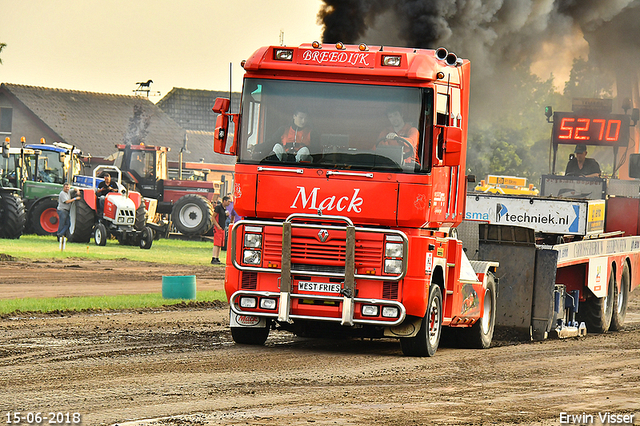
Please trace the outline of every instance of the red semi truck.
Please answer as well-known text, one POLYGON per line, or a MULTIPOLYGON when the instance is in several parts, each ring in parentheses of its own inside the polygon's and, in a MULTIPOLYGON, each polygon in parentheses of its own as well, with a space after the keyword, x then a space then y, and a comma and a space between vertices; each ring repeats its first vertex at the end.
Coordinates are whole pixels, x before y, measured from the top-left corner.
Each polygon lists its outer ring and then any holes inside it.
POLYGON ((295 47, 270 46, 261 48, 243 63, 245 73, 240 113, 229 113, 229 99, 217 98, 213 111, 219 113, 214 138, 214 151, 238 156, 235 172, 234 199, 236 212, 247 219, 235 224, 229 238, 225 287, 231 306, 231 333, 237 343, 263 344, 273 327, 307 336, 338 335, 399 338, 404 355, 431 356, 436 352, 443 327, 459 335, 466 346, 484 348, 490 345, 494 328, 496 299, 495 262, 469 262, 454 229, 463 220, 466 191, 465 160, 467 135, 470 63, 443 48, 435 50, 337 44, 325 45, 316 42, 295 47), (300 113, 305 115, 305 124, 298 122, 300 113))
MULTIPOLYGON (((271 329, 287 330, 302 336, 397 337, 406 356, 433 356, 443 334, 464 347, 489 348, 496 326, 527 339, 579 336, 587 333, 622 329, 630 292, 640 284, 639 182, 614 179, 567 177, 554 174, 543 176, 541 197, 531 195, 511 196, 467 192, 466 163, 470 63, 441 48, 436 50, 312 43, 298 47, 269 46, 259 49, 244 63, 245 75, 240 113, 229 112, 229 99, 217 98, 213 110, 219 114, 214 135, 214 151, 237 156, 234 191, 236 212, 247 219, 236 223, 229 235, 225 288, 229 300, 231 332, 236 343, 264 344, 271 329), (600 187, 590 198, 582 195, 600 187)), ((629 144, 629 125, 638 121, 638 110, 588 140, 562 138, 571 128, 569 120, 554 117, 553 145, 580 143, 598 145, 599 134, 615 149, 629 144)), ((630 175, 640 177, 639 154, 628 156, 630 175)), ((585 119, 577 116, 574 134, 586 138, 585 119)), ((602 127, 608 117, 598 116, 591 120, 602 127)))

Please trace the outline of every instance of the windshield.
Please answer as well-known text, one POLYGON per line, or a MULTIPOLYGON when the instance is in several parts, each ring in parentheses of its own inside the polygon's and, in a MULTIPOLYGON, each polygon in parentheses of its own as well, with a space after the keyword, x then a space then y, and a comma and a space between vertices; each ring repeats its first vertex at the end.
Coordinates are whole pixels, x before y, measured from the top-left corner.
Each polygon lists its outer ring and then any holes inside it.
POLYGON ((52 183, 63 183, 65 179, 65 168, 64 164, 60 159, 60 153, 55 151, 44 151, 44 149, 38 158, 38 180, 40 181, 52 183))
POLYGON ((431 141, 423 141, 425 124, 432 124, 433 89, 353 84, 302 82, 254 79, 245 79, 242 106, 242 127, 239 162, 265 164, 287 164, 328 168, 368 170, 389 170, 413 172, 422 170, 423 146, 431 141))

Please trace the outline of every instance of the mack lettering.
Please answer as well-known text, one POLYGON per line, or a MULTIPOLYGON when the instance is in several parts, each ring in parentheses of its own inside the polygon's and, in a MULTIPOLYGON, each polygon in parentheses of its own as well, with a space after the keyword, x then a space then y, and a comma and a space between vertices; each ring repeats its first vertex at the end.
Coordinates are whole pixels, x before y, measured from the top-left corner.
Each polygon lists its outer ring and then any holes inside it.
POLYGON ((361 213, 361 207, 364 200, 358 195, 361 189, 355 188, 351 198, 344 196, 339 197, 335 195, 327 196, 318 203, 319 196, 318 195, 320 188, 316 187, 311 190, 308 196, 306 188, 299 185, 297 194, 290 208, 295 209, 299 208, 313 210, 314 212, 320 209, 327 212, 334 210, 340 212, 344 211, 348 212, 361 213))

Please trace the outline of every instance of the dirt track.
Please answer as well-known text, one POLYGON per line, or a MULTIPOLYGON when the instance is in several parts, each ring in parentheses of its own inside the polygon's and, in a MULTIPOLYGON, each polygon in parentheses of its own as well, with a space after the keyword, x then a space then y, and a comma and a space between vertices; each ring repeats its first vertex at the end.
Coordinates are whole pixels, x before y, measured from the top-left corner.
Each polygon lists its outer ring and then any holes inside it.
MULTIPOLYGON (((165 425, 456 425, 558 425, 562 411, 570 415, 591 414, 598 425, 598 413, 633 414, 634 423, 640 425, 640 290, 633 293, 625 331, 581 339, 527 343, 500 342, 486 351, 440 348, 435 358, 408 358, 401 355, 399 344, 392 340, 307 340, 284 333, 272 333, 265 347, 239 347, 230 341, 227 306, 189 307, 133 312, 96 312, 71 315, 19 316, 0 319, 0 420, 6 424, 8 412, 81 413, 84 425, 113 424, 165 425)), ((197 274, 198 289, 222 289, 222 267, 179 268, 119 261, 122 271, 109 262, 77 260, 62 264, 58 262, 31 263, 0 262, 0 289, 5 297, 21 297, 25 294, 63 295, 160 291, 161 275, 197 274)))

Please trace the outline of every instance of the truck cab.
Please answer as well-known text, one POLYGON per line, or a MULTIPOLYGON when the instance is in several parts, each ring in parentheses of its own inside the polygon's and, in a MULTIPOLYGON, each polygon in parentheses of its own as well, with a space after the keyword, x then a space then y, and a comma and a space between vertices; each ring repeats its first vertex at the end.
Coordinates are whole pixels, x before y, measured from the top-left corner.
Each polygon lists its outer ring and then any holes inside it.
POLYGON ((472 265, 465 257, 453 230, 463 219, 466 186, 465 159, 468 108, 469 62, 443 49, 436 50, 312 43, 294 47, 271 46, 259 49, 244 63, 245 75, 240 113, 230 113, 228 99, 217 99, 213 110, 219 114, 214 135, 214 151, 238 157, 235 168, 234 209, 246 220, 236 223, 230 234, 225 287, 231 306, 231 330, 236 342, 262 344, 272 327, 289 330, 301 335, 332 334, 400 338, 405 355, 434 355, 443 326, 474 333, 475 346, 485 347, 491 339, 495 286, 490 277, 497 264, 472 265))

